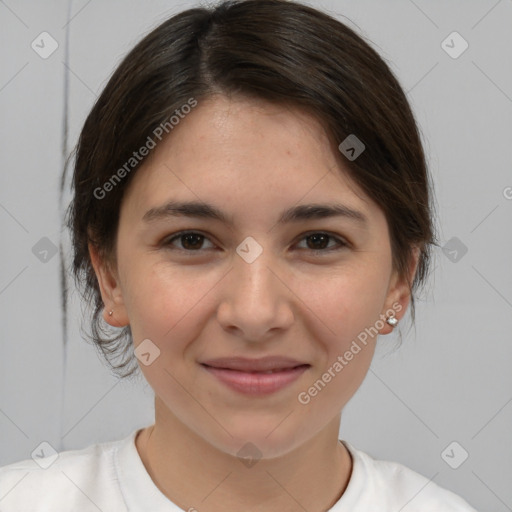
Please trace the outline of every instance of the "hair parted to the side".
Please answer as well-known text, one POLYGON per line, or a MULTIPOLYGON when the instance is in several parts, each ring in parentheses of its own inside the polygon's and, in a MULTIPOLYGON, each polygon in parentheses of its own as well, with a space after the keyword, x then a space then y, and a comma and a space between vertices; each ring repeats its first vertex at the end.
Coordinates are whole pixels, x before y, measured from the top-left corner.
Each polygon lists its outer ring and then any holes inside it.
POLYGON ((100 200, 94 192, 132 157, 133 151, 143 146, 154 131, 193 97, 197 102, 213 94, 258 98, 310 112, 322 125, 350 176, 383 211, 389 226, 394 268, 406 279, 414 245, 421 250, 417 271, 411 284, 411 318, 415 319, 414 293, 426 280, 430 266, 432 245, 436 245, 432 186, 417 125, 403 90, 388 66, 375 50, 349 27, 325 13, 293 1, 281 0, 237 0, 222 2, 213 7, 189 9, 171 17, 143 38, 120 63, 87 117, 74 151, 75 161, 72 185, 74 195, 66 215, 73 248, 72 274, 85 302, 93 307, 91 340, 118 376, 129 377, 138 369, 129 325, 110 337, 102 324, 103 303, 88 249, 88 242, 92 242, 105 262, 115 265, 115 250, 120 207, 124 191, 139 168, 140 163, 100 200), (351 133, 365 143, 365 151, 356 159, 350 162, 336 148, 351 133), (121 362, 115 365, 113 360, 121 357, 121 362))

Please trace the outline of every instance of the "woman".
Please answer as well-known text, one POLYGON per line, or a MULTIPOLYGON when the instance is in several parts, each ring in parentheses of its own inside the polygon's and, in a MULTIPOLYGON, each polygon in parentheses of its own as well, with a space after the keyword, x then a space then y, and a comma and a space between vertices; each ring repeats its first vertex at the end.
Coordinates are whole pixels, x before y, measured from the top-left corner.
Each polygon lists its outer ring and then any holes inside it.
POLYGON ((461 498, 400 464, 376 460, 338 437, 342 410, 361 384, 369 368, 379 334, 390 334, 410 306, 414 319, 414 294, 428 275, 431 245, 435 245, 430 181, 416 124, 402 89, 384 61, 350 28, 315 9, 283 0, 227 1, 209 9, 191 9, 169 19, 144 38, 120 64, 86 120, 76 150, 73 197, 68 220, 74 247, 73 271, 87 301, 94 303, 93 338, 109 363, 112 354, 125 356, 115 368, 125 378, 139 367, 155 392, 155 423, 122 440, 59 454, 57 460, 23 461, 0 470, 1 510, 65 510, 238 511, 475 511, 461 498), (101 322, 120 329, 116 337, 107 338, 101 322))

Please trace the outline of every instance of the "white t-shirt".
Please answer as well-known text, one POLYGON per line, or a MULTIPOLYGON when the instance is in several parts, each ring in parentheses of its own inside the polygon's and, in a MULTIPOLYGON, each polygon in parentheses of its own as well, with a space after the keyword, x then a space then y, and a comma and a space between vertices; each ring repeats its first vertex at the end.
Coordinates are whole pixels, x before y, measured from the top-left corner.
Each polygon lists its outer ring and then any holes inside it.
MULTIPOLYGON (((49 467, 43 468, 52 461, 51 457, 25 460, 0 468, 0 512, 6 512, 93 512, 144 512, 183 512, 180 508, 168 499, 155 485, 142 462, 135 445, 137 429, 124 439, 92 445, 84 449, 62 451, 49 467)), ((344 494, 328 512, 477 512, 461 498, 401 464, 374 459, 365 453, 356 449, 346 441, 342 441, 352 455, 353 463, 352 474, 344 494)), ((201 512, 200 503, 195 508, 201 512)))

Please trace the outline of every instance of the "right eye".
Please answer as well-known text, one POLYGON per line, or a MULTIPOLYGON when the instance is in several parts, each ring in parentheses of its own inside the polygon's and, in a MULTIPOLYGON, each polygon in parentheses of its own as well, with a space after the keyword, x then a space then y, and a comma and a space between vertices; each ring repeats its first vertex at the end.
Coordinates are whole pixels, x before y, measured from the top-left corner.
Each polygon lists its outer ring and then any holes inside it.
POLYGON ((177 250, 190 253, 195 252, 200 252, 203 244, 204 240, 209 240, 206 236, 201 233, 193 231, 182 231, 171 236, 165 239, 162 244, 166 249, 177 250), (174 241, 179 241, 182 247, 173 247, 174 241))

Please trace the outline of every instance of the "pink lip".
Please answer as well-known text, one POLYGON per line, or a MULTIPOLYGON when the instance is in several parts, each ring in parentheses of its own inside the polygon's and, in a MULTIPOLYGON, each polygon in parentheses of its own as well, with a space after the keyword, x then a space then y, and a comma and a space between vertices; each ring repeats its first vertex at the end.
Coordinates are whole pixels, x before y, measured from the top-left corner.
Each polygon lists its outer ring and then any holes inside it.
POLYGON ((211 367, 229 369, 247 372, 262 372, 272 370, 290 369, 307 363, 303 361, 292 359, 288 357, 275 355, 275 356, 266 355, 268 356, 259 358, 233 357, 235 356, 210 359, 201 361, 199 362, 211 367))
POLYGON ((308 369, 310 365, 303 365, 292 368, 282 369, 270 374, 258 372, 251 372, 213 367, 202 364, 202 367, 219 379, 223 383, 236 391, 253 396, 266 395, 279 391, 293 382, 308 369))

